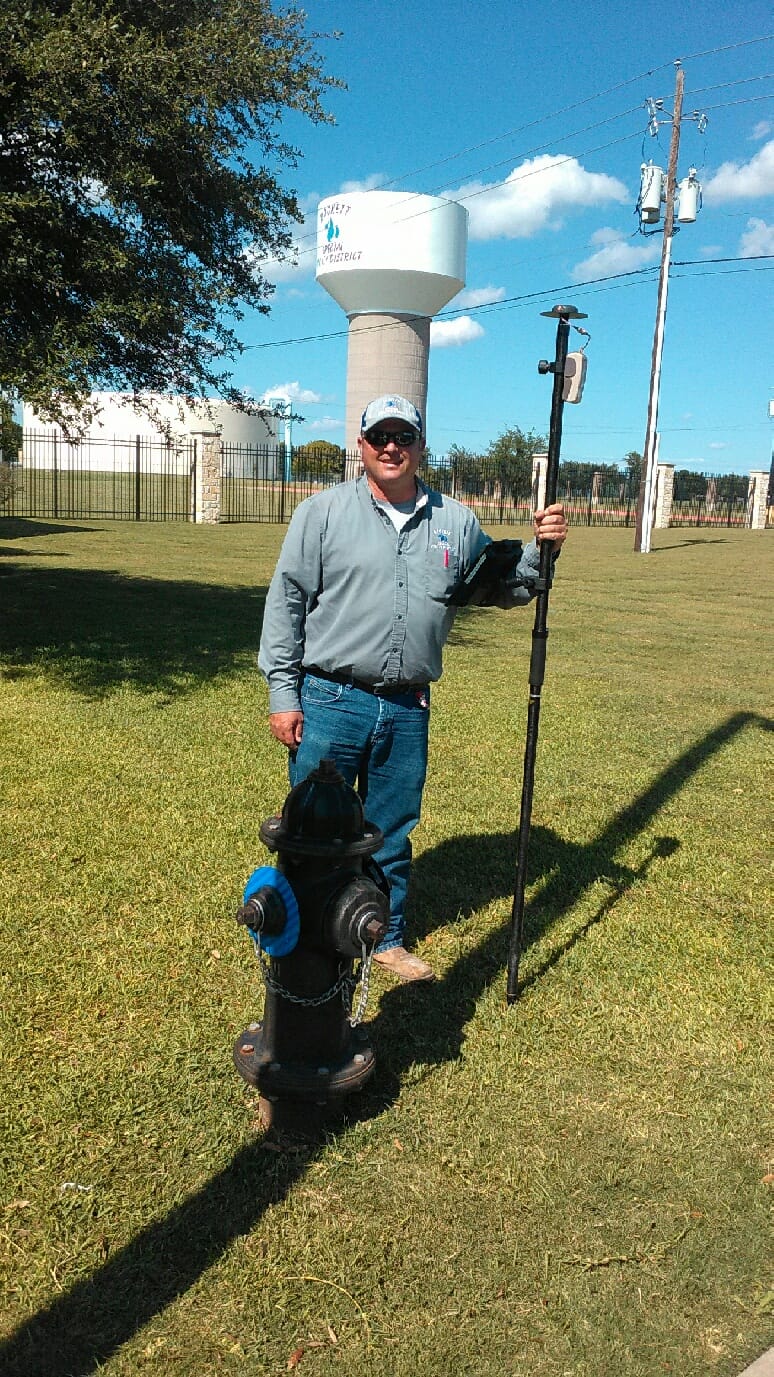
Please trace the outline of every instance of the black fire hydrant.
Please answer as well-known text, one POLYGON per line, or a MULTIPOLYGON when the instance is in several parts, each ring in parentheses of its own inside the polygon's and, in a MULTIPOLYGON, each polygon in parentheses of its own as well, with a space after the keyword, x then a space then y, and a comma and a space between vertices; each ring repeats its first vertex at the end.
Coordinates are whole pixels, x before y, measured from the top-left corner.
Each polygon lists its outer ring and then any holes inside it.
POLYGON ((389 914, 388 883, 372 855, 382 843, 382 833, 365 820, 361 800, 328 759, 289 792, 281 814, 266 819, 259 834, 269 850, 277 853, 277 867, 263 866, 250 876, 236 920, 246 925, 257 947, 266 988, 263 1020, 250 1025, 234 1044, 234 1060, 238 1073, 260 1092, 260 1116, 265 1127, 281 1134, 316 1137, 338 1113, 346 1095, 361 1088, 374 1070, 374 1053, 360 1021, 364 1010, 372 952, 387 930, 389 914), (360 959, 361 994, 357 1010, 352 1014, 356 958, 360 959))

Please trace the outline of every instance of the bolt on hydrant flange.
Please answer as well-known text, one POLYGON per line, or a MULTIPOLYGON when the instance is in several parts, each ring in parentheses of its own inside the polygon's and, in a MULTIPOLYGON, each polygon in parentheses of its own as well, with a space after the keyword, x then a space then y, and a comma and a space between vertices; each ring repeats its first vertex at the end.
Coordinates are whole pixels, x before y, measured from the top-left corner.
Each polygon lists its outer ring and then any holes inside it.
POLYGON ((257 869, 248 881, 237 921, 246 925, 257 947, 266 986, 263 1020, 250 1025, 234 1043, 234 1065, 242 1078, 260 1091, 260 1117, 265 1127, 278 1133, 315 1139, 338 1114, 346 1095, 362 1088, 374 1070, 374 1054, 366 1033, 358 1021, 364 1007, 371 954, 388 929, 389 893, 386 879, 372 856, 382 842, 382 833, 365 820, 361 800, 328 759, 289 792, 281 814, 266 819, 259 832, 268 849, 277 854, 277 866, 257 869), (360 957, 363 988, 356 1021, 349 1016, 355 982, 354 961, 360 957))

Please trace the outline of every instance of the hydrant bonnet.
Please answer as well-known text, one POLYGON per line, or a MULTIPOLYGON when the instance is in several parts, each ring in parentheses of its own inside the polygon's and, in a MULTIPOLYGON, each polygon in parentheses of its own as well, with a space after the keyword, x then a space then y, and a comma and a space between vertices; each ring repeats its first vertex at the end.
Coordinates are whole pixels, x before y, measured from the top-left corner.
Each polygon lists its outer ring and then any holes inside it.
POLYGON ((361 801, 355 791, 349 787, 332 761, 324 760, 312 774, 292 789, 286 800, 281 815, 268 818, 260 827, 260 835, 269 850, 298 856, 327 858, 372 855, 384 841, 381 831, 365 820, 361 801))

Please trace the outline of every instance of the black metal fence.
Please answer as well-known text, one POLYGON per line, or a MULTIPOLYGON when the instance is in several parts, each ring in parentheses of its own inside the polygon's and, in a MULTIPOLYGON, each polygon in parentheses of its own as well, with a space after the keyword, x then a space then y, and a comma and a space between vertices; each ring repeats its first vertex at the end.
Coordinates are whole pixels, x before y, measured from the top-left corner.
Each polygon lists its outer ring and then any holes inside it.
MULTIPOLYGON (((420 473, 431 486, 471 507, 483 525, 529 524, 538 501, 538 489, 530 468, 523 465, 514 469, 481 459, 474 463, 430 457, 420 473)), ((589 471, 588 479, 577 479, 577 465, 559 465, 557 497, 564 503, 570 522, 580 525, 627 526, 634 523, 638 489, 627 473, 614 476, 589 471)))
POLYGON ((263 446, 224 443, 221 448, 221 521, 283 523, 289 520, 298 504, 313 493, 342 481, 346 475, 346 458, 337 454, 332 457, 328 451, 316 453, 306 445, 301 451, 291 450, 282 445, 263 446))
MULTIPOLYGON (((232 522, 287 522, 298 504, 312 494, 325 489, 360 471, 359 453, 333 455, 326 450, 317 455, 308 447, 289 453, 284 447, 223 445, 221 469, 221 520, 232 522)), ((468 505, 484 525, 529 525, 538 496, 529 467, 522 466, 511 469, 482 459, 473 464, 428 454, 420 469, 420 477, 435 489, 468 505)), ((599 474, 590 475, 588 482, 578 482, 571 467, 563 474, 560 466, 559 493, 574 524, 614 526, 634 524, 638 489, 624 473, 614 480, 599 474)))
MULTIPOLYGON (((56 431, 25 432, 18 463, 1 465, 0 512, 25 517, 95 518, 146 521, 184 521, 192 519, 197 463, 196 441, 169 442, 160 437, 135 436, 130 439, 86 439, 80 443, 67 443, 56 431)), ((333 446, 288 448, 282 445, 221 444, 221 522, 287 523, 301 500, 361 471, 358 452, 347 454, 333 446)), ((419 474, 432 487, 469 505, 484 525, 529 525, 538 497, 529 462, 502 463, 482 458, 426 455, 419 474)), ((634 526, 639 479, 601 466, 599 471, 570 462, 559 466, 558 493, 573 525, 634 526)), ((749 522, 748 478, 738 475, 711 476, 678 471, 675 475, 671 526, 746 526, 749 522)))
POLYGON ((670 523, 674 527, 695 527, 708 526, 743 527, 749 524, 750 516, 749 480, 739 475, 710 476, 698 474, 676 473, 675 478, 670 523))
POLYGON ((140 435, 130 438, 87 438, 79 442, 66 442, 56 431, 25 432, 17 464, 5 464, 3 514, 23 517, 79 519, 92 518, 145 521, 186 521, 191 519, 197 457, 196 441, 173 442, 140 435))

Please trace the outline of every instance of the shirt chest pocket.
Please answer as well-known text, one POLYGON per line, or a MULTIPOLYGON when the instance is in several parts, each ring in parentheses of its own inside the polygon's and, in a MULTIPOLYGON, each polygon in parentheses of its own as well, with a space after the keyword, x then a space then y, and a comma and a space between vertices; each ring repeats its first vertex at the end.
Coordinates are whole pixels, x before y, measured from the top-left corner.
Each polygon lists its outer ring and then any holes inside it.
POLYGON ((460 574, 460 559, 447 545, 439 544, 427 550, 425 562, 425 585, 427 596, 434 600, 445 603, 459 580, 460 574))

